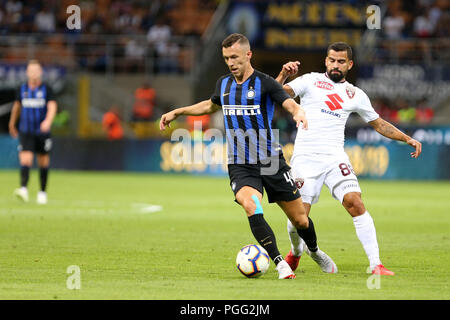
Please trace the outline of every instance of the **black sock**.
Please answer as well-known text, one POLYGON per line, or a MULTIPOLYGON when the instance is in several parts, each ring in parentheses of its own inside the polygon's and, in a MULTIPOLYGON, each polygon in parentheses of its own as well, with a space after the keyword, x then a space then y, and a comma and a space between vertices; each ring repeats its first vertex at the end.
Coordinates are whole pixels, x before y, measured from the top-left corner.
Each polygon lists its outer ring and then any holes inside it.
POLYGON ((46 190, 48 175, 48 167, 44 167, 46 168, 40 168, 40 179, 41 191, 45 191, 46 190))
POLYGON ((297 229, 297 232, 299 235, 305 242, 308 248, 311 252, 315 252, 318 250, 317 243, 317 238, 315 230, 314 225, 311 219, 308 216, 309 223, 309 227, 306 229, 297 229))
POLYGON ((276 266, 283 258, 280 253, 277 247, 276 242, 275 236, 271 228, 265 220, 262 214, 254 214, 248 218, 249 220, 251 230, 255 238, 258 242, 268 253, 270 257, 274 262, 276 266))
POLYGON ((29 166, 21 166, 20 170, 21 186, 22 187, 27 187, 28 182, 29 178, 29 174, 30 168, 29 166))

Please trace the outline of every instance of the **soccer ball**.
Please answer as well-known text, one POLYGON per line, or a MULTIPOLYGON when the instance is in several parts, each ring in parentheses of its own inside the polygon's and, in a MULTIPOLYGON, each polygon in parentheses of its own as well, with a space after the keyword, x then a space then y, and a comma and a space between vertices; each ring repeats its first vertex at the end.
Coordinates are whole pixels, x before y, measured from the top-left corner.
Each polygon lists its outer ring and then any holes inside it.
POLYGON ((258 277, 264 274, 268 270, 270 263, 270 259, 268 254, 266 250, 262 247, 258 245, 251 244, 245 246, 238 252, 236 260, 237 269, 246 277, 258 277))

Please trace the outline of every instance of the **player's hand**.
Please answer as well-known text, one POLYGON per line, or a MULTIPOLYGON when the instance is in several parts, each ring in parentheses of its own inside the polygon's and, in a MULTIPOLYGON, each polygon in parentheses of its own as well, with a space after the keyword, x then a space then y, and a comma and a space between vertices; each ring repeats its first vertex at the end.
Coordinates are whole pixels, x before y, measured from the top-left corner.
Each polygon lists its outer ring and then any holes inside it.
POLYGON ((177 118, 177 116, 175 112, 175 110, 172 111, 162 115, 160 122, 160 129, 161 131, 165 130, 166 126, 170 128, 170 122, 171 122, 177 118))
POLYGON ((12 138, 16 138, 18 135, 18 131, 16 127, 14 126, 16 125, 9 125, 9 131, 10 135, 12 138))
POLYGON ((307 121, 305 112, 303 108, 299 106, 297 109, 296 113, 295 113, 293 118, 296 123, 296 127, 298 128, 302 124, 303 124, 302 128, 305 130, 309 129, 308 128, 308 123, 307 121))
POLYGON ((422 151, 422 144, 418 141, 412 138, 405 142, 409 145, 415 148, 415 151, 413 152, 411 152, 411 157, 416 158, 418 158, 422 151))
POLYGON ((46 120, 45 120, 41 122, 40 127, 40 131, 43 132, 49 132, 51 128, 51 122, 46 120))
POLYGON ((283 74, 283 77, 287 77, 286 78, 294 75, 298 72, 300 64, 299 60, 294 62, 289 62, 283 65, 281 73, 283 74))

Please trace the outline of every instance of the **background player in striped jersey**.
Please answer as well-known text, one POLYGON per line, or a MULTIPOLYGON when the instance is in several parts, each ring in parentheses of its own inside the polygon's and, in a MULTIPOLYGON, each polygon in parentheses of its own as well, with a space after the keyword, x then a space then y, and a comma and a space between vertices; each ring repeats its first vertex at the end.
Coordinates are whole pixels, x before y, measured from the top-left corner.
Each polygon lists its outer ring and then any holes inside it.
MULTIPOLYGON (((391 139, 405 142, 416 149, 410 154, 415 159, 421 154, 421 143, 405 134, 389 123, 379 117, 373 108, 367 95, 360 89, 347 82, 345 77, 353 65, 351 48, 347 43, 339 42, 329 45, 325 61, 326 73, 309 73, 295 79, 283 87, 291 97, 300 96, 302 106, 305 110, 309 123, 309 131, 298 130, 291 162, 294 179, 300 179, 304 182, 300 190, 308 216, 312 205, 318 201, 321 189, 323 184, 327 185, 333 197, 342 203, 353 219, 357 235, 367 255, 372 273, 384 275, 395 275, 382 265, 379 255, 379 249, 373 219, 365 207, 361 197, 361 190, 347 155, 344 150, 344 135, 345 125, 350 113, 356 112, 380 134, 391 139)), ((288 229, 292 249, 285 259, 295 271, 304 248, 302 240, 288 220, 288 229)), ((283 84, 288 77, 297 74, 300 62, 286 62, 276 80, 283 84)))
MULTIPOLYGON (((291 113, 301 131, 307 129, 307 122, 302 108, 284 92, 282 86, 269 76, 252 68, 250 61, 252 54, 248 40, 244 35, 232 34, 222 42, 222 51, 224 59, 231 73, 220 78, 217 82, 215 91, 211 98, 193 105, 176 109, 163 115, 160 122, 161 131, 180 115, 201 115, 223 110, 228 148, 228 170, 230 178, 230 185, 235 195, 236 202, 241 205, 246 212, 252 233, 259 244, 265 248, 276 265, 280 279, 295 278, 294 273, 279 252, 273 231, 264 218, 261 204, 264 188, 267 193, 269 202, 276 202, 282 209, 306 243, 313 248, 317 248, 314 225, 307 217, 297 188, 290 174, 290 167, 286 164, 280 147, 271 126, 275 103, 280 105, 291 113)), ((328 264, 333 264, 330 258, 322 252, 321 258, 328 264)))
POLYGON ((29 178, 29 171, 33 164, 34 156, 36 152, 40 176, 40 190, 37 195, 37 204, 47 204, 47 198, 46 190, 50 160, 49 154, 52 144, 50 133, 51 126, 57 110, 57 104, 53 97, 51 88, 46 84, 42 82, 42 68, 39 62, 35 60, 32 60, 28 63, 26 72, 27 78, 27 82, 22 84, 17 90, 16 99, 13 105, 9 126, 10 135, 15 138, 19 136, 19 144, 18 148, 19 152, 21 187, 14 192, 16 196, 26 202, 29 200, 27 187, 29 178), (19 123, 18 129, 16 126, 18 119, 19 123))

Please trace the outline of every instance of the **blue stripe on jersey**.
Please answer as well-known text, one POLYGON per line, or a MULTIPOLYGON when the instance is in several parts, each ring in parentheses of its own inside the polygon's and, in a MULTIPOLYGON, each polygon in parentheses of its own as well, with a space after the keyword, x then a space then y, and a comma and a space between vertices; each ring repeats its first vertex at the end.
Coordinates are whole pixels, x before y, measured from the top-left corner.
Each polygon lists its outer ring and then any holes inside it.
POLYGON ((275 141, 271 125, 274 113, 274 103, 271 98, 270 95, 267 95, 266 105, 267 107, 267 111, 268 121, 270 128, 268 128, 269 130, 270 143, 268 143, 268 154, 273 154, 272 145, 273 147, 272 143, 275 141))
MULTIPOLYGON (((262 95, 261 86, 261 81, 259 77, 255 77, 255 88, 256 94, 255 99, 254 101, 255 105, 261 105, 261 99, 262 95)), ((267 153, 260 148, 260 143, 261 139, 264 139, 263 135, 258 132, 259 139, 258 140, 257 150, 259 158, 259 160, 264 159, 267 157, 267 153)), ((265 129, 263 116, 262 113, 257 115, 258 130, 259 129, 265 129)))
MULTIPOLYGON (((245 158, 247 163, 256 163, 257 159, 255 159, 255 154, 250 153, 250 148, 252 148, 256 147, 256 153, 257 151, 257 144, 255 147, 254 144, 255 142, 258 143, 258 139, 256 130, 257 129, 252 127, 251 118, 250 120, 250 115, 243 115, 243 117, 245 125, 245 129, 247 133, 248 133, 250 138, 249 142, 248 147, 245 148, 245 158), (252 129, 254 130, 249 130, 252 129)), ((249 87, 249 83, 250 79, 249 79, 242 84, 242 88, 241 105, 247 105, 247 96, 249 87)))
MULTIPOLYGON (((237 163, 245 163, 245 152, 244 155, 244 159, 242 159, 242 153, 238 151, 240 150, 238 148, 243 146, 245 151, 245 140, 239 129, 239 125, 238 120, 236 115, 231 115, 230 117, 232 121, 233 127, 234 129, 239 131, 235 131, 235 135, 237 136, 237 144, 234 144, 234 153, 235 159, 237 156, 237 163)), ((229 98, 229 104, 232 105, 236 105, 238 104, 236 100, 236 89, 237 85, 235 80, 231 84, 229 98)))
MULTIPOLYGON (((22 111, 23 109, 26 113, 27 111, 29 116, 28 119, 29 123, 28 124, 29 128, 29 132, 30 132, 34 133, 35 129, 34 123, 36 118, 33 109, 22 106, 22 111)), ((33 91, 27 85, 27 98, 33 98, 33 91)))
MULTIPOLYGON (((261 81, 259 77, 256 77, 255 80, 255 88, 256 94, 255 99, 254 101, 255 105, 261 105, 261 98, 262 94, 261 89, 261 81)), ((264 123, 263 116, 262 114, 258 114, 257 117, 257 121, 259 129, 265 129, 264 123)))
MULTIPOLYGON (((34 108, 33 111, 33 117, 34 121, 33 122, 34 126, 33 131, 35 133, 40 133, 40 112, 38 108, 34 108)), ((34 98, 36 98, 37 88, 31 90, 32 96, 34 98)))

